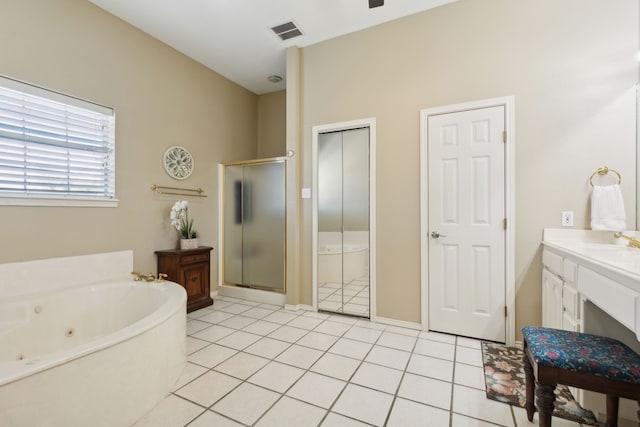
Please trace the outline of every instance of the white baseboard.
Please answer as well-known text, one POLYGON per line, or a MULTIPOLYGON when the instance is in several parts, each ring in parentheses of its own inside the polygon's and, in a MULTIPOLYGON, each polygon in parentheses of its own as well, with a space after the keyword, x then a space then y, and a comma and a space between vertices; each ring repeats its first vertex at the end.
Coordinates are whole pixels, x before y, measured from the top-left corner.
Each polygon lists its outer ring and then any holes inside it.
POLYGON ((244 299, 255 302, 276 305, 285 306, 286 299, 286 295, 274 292, 264 291, 255 289, 238 287, 233 286, 219 285, 216 295, 242 299, 244 299))
POLYGON ((405 321, 388 318, 377 316, 376 315, 375 319, 370 319, 374 322, 387 325, 400 327, 417 330, 422 330, 422 325, 419 323, 405 321))
POLYGON ((304 304, 285 304, 284 307, 286 310, 295 311, 301 310, 306 311, 316 312, 317 310, 314 309, 313 306, 304 304))

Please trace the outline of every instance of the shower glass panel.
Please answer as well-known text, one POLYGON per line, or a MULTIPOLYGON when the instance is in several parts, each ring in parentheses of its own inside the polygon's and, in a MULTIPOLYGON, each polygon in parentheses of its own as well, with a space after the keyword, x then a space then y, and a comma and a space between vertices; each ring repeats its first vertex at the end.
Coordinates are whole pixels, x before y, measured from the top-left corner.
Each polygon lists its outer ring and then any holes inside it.
POLYGON ((318 136, 318 273, 319 310, 323 310, 368 317, 369 313, 369 128, 361 128, 339 132, 323 133, 318 136))
POLYGON ((242 166, 226 166, 224 170, 224 236, 224 281, 230 283, 242 283, 242 258, 243 254, 242 247, 243 223, 242 218, 242 166))
POLYGON ((229 284, 285 292, 285 169, 284 160, 274 160, 224 166, 224 247, 224 283, 229 284))
POLYGON ((273 289, 283 289, 284 279, 284 235, 285 231, 284 192, 285 179, 284 174, 284 163, 244 166, 244 191, 243 198, 244 202, 243 255, 243 283, 273 289))

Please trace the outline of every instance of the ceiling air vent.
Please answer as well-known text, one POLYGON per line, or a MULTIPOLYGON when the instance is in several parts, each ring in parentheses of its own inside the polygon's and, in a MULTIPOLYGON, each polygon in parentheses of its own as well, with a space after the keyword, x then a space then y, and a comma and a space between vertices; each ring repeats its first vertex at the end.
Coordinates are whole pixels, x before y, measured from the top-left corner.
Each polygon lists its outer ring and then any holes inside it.
POLYGON ((296 37, 302 35, 302 33, 296 26, 293 22, 288 22, 271 28, 274 33, 284 41, 285 40, 296 37))

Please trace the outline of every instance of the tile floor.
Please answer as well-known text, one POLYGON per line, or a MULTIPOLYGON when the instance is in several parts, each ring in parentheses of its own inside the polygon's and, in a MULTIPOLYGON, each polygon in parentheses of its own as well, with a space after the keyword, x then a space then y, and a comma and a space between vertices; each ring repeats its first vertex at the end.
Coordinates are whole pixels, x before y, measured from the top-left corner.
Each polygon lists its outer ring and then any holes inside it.
MULTIPOLYGON (((537 426, 537 417, 529 424, 524 410, 486 399, 480 345, 477 340, 372 323, 366 320, 338 315, 302 311, 292 312, 277 306, 224 297, 216 299, 214 306, 188 314, 187 331, 188 362, 173 392, 137 423, 134 427, 217 426, 337 427, 376 426, 537 426)), ((580 427, 576 423, 554 418, 555 427, 580 427)))
POLYGON ((319 284, 318 293, 319 298, 318 303, 321 310, 344 313, 364 317, 369 317, 369 283, 367 278, 363 278, 353 280, 343 285, 340 283, 324 282, 319 284))

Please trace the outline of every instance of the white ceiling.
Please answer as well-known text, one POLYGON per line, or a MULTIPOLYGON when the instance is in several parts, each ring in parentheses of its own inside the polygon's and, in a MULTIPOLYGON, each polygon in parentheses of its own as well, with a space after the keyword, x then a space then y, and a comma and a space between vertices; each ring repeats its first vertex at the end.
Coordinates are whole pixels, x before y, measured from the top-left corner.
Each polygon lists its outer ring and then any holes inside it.
POLYGON ((271 75, 286 77, 286 48, 292 46, 303 47, 452 2, 457 0, 386 0, 384 6, 372 9, 368 9, 368 0, 89 0, 93 3, 256 94, 262 94, 284 89, 285 81, 275 84, 268 81, 267 77, 271 75), (272 32, 271 28, 292 20, 302 32, 302 36, 283 41, 272 32))

